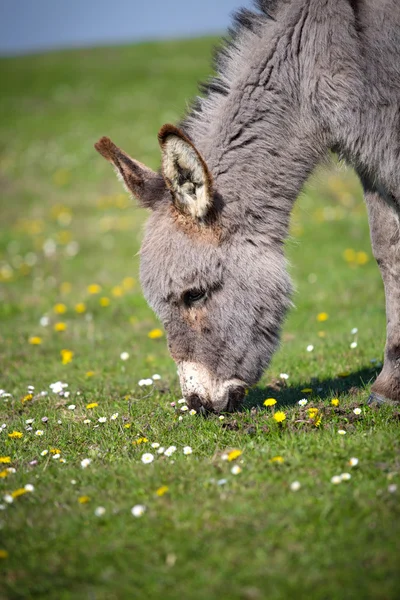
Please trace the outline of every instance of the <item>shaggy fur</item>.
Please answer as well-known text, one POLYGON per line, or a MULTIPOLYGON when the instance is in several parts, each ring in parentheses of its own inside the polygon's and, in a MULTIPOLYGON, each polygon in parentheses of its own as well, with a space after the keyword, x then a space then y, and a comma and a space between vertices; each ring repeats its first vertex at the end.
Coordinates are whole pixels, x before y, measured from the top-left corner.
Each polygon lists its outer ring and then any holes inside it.
MULTIPOLYGON (((203 88, 205 96, 198 100, 179 130, 173 129, 168 137, 175 159, 163 148, 163 165, 168 167, 167 184, 160 184, 150 203, 152 209, 141 253, 141 278, 145 297, 164 323, 172 356, 179 363, 190 361, 204 366, 216 381, 238 380, 249 386, 257 381, 276 347, 283 319, 290 302, 290 283, 286 271, 282 245, 287 235, 291 209, 308 175, 331 149, 337 152, 353 166, 363 182, 369 215, 373 247, 385 285, 387 310, 387 340, 383 370, 373 387, 373 399, 400 399, 400 4, 395 0, 258 0, 258 11, 239 11, 229 40, 217 56, 217 76, 203 88), (208 234, 217 221, 221 234, 216 238, 208 234), (197 294, 202 297, 189 306, 184 299, 197 294), (201 220, 210 209, 214 215, 213 223, 201 220), (186 215, 185 227, 176 216, 180 213, 186 215), (180 195, 190 192, 183 208, 180 195), (192 206, 200 199, 197 210, 192 206)), ((138 190, 124 180, 143 205, 149 206, 147 185, 138 190)), ((199 398, 208 404, 211 398, 199 398)), ((137 162, 133 170, 137 179, 137 162)))

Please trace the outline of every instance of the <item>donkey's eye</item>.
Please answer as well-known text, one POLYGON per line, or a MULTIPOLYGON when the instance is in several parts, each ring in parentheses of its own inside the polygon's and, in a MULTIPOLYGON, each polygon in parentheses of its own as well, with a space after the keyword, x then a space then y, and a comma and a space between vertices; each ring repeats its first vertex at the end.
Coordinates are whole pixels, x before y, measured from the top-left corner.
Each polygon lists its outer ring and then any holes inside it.
POLYGON ((199 289, 191 289, 193 290, 189 290, 183 294, 183 300, 184 304, 188 307, 190 307, 206 299, 207 295, 206 291, 199 289))

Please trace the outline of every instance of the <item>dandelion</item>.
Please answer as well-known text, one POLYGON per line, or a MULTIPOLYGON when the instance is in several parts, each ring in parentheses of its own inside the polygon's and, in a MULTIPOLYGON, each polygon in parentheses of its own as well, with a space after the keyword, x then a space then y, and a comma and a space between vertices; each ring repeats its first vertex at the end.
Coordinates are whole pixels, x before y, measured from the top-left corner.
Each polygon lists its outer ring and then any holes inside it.
MULTIPOLYGON (((33 395, 32 393, 28 393, 28 394, 24 396, 21 400, 22 405, 23 404, 32 400, 33 399, 33 395)), ((33 422, 33 418, 31 421, 33 422)))
POLYGON ((91 461, 91 459, 87 458, 86 458, 82 460, 80 464, 81 464, 81 468, 86 468, 90 465, 91 461))
POLYGON ((290 484, 290 489, 293 491, 298 491, 301 487, 301 485, 299 481, 295 481, 290 484))
POLYGON ((8 552, 6 550, 2 549, 0 549, 0 559, 7 559, 8 557, 8 552))
POLYGON ((350 459, 348 463, 351 467, 354 467, 358 465, 359 461, 359 459, 354 457, 350 458, 350 459))
POLYGON ((340 476, 341 480, 343 481, 347 481, 351 479, 351 474, 349 473, 342 473, 340 476))
POLYGON ((59 332, 63 332, 66 330, 67 326, 65 322, 56 322, 53 327, 54 331, 59 332))
POLYGON ((118 411, 117 413, 113 413, 110 418, 110 420, 116 420, 118 418, 119 414, 118 411))
POLYGON ((346 431, 342 429, 340 429, 339 431, 338 429, 338 434, 341 435, 346 435, 346 431))
POLYGON ((23 433, 22 432, 16 431, 15 430, 8 434, 8 437, 12 439, 19 439, 23 437, 23 433))
POLYGON ((322 416, 318 416, 315 420, 314 422, 314 426, 317 427, 319 427, 321 424, 322 420, 322 416))
POLYGON ((85 504, 89 502, 90 501, 90 497, 86 495, 85 495, 78 497, 78 502, 81 504, 85 504))
POLYGON ((151 447, 154 449, 156 449, 160 447, 160 444, 156 442, 155 442, 151 444, 151 447))
POLYGON ((167 493, 169 489, 168 486, 164 485, 165 486, 162 486, 156 490, 156 495, 160 497, 161 497, 167 493))
POLYGON ((158 339, 162 337, 163 337, 163 332, 161 329, 157 328, 152 330, 148 333, 148 337, 151 339, 158 339))
POLYGON ((242 470, 240 466, 239 465, 235 465, 231 468, 231 472, 234 476, 235 475, 239 474, 242 470))
POLYGON ((46 449, 45 449, 39 454, 43 457, 46 456, 48 454, 48 450, 46 449))
POLYGON ((353 413, 356 415, 360 415, 362 412, 361 408, 357 407, 359 408, 354 408, 353 413))
POLYGON ((269 462, 274 463, 282 464, 284 462, 284 458, 281 456, 275 456, 271 458, 269 462))
POLYGON ((326 312, 322 312, 317 315, 317 321, 320 322, 326 322, 324 321, 328 320, 329 316, 326 312))
POLYGON ((104 507, 100 506, 96 508, 94 512, 95 516, 100 517, 104 515, 106 511, 106 509, 104 507))
POLYGON ((342 480, 340 475, 336 475, 331 478, 331 483, 336 485, 340 484, 342 480))
POLYGON ((32 484, 26 484, 24 487, 24 489, 28 492, 33 492, 35 488, 34 487, 32 484))
POLYGON ((185 446, 183 449, 183 454, 185 455, 189 455, 193 453, 191 452, 193 452, 191 447, 189 446, 185 446))
POLYGON ((318 408, 312 407, 308 409, 308 412, 309 418, 313 419, 317 416, 319 411, 318 408))
POLYGON ((357 344, 358 346, 357 342, 353 341, 355 342, 353 342, 350 344, 350 348, 353 349, 357 348, 357 344))
POLYGON ((369 257, 367 253, 363 251, 359 251, 356 255, 356 263, 359 265, 364 265, 369 261, 369 257))
POLYGON ((11 457, 9 456, 0 456, 0 464, 9 464, 11 461, 11 457))
POLYGON ((197 414, 197 411, 193 409, 192 408, 189 412, 190 415, 194 415, 197 414))
POLYGON ((62 314, 66 313, 67 309, 67 307, 65 304, 61 303, 57 303, 54 307, 53 309, 56 314, 62 314))
POLYGON ((158 374, 153 374, 152 379, 156 381, 156 380, 160 380, 161 378, 162 377, 158 374))
POLYGON ((242 455, 242 451, 238 449, 234 449, 227 453, 227 460, 230 461, 236 460, 238 457, 242 455))
POLYGON ((176 451, 177 447, 172 445, 165 450, 164 455, 168 456, 168 457, 172 456, 172 454, 176 451))
POLYGON ((99 294, 101 290, 101 286, 98 284, 91 284, 87 287, 87 291, 90 295, 94 295, 99 294))
POLYGON ((28 343, 31 345, 40 345, 42 342, 42 338, 38 336, 33 336, 29 337, 28 343))
POLYGON ((94 402, 90 403, 86 405, 86 409, 92 409, 98 407, 98 403, 97 402, 94 402))
POLYGON ((290 379, 289 378, 289 375, 285 373, 280 373, 280 378, 286 380, 290 379))
POLYGON ((75 305, 75 310, 78 314, 82 314, 86 311, 86 307, 85 303, 81 302, 75 305))
POLYGON ((129 353, 127 352, 122 352, 120 355, 120 359, 124 361, 128 360, 129 358, 129 353))
POLYGON ((139 445, 143 443, 147 443, 148 441, 148 439, 144 437, 142 437, 135 440, 131 443, 134 445, 139 445))
POLYGON ((276 422, 281 423, 285 420, 286 420, 286 416, 285 412, 281 411, 277 411, 273 416, 273 417, 276 422))
POLYGON ((135 505, 131 510, 132 515, 137 518, 142 516, 145 512, 146 511, 146 507, 142 505, 135 505))
POLYGON ((87 371, 85 375, 89 378, 94 376, 95 375, 95 371, 87 371))
POLYGON ((312 352, 314 350, 314 346, 311 344, 309 345, 308 345, 306 349, 308 353, 309 352, 312 352))
POLYGON ((90 424, 91 423, 91 419, 86 419, 82 422, 85 424, 90 424))
POLYGON ((126 423, 124 426, 124 428, 128 429, 132 426, 131 425, 130 423, 126 423))
POLYGON ((19 497, 27 493, 28 491, 24 488, 19 488, 17 489, 11 493, 12 498, 14 499, 19 497))
POLYGON ((100 417, 98 420, 99 423, 105 423, 107 420, 107 418, 105 417, 100 417))
POLYGON ((10 474, 9 469, 5 469, 5 470, 0 471, 0 478, 5 478, 10 474))
POLYGON ((298 404, 303 407, 304 406, 308 403, 308 400, 304 398, 300 400, 299 399, 298 404))
POLYGON ((67 406, 68 410, 72 410, 71 411, 75 410, 76 406, 77 405, 72 404, 67 406))
POLYGON ((388 487, 388 492, 391 493, 395 493, 397 490, 397 485, 395 484, 390 484, 388 487))
POLYGON ((72 361, 74 354, 74 352, 70 350, 64 349, 63 348, 60 352, 61 357, 63 366, 64 365, 68 364, 72 361))
POLYGON ((101 297, 99 300, 99 302, 100 306, 104 307, 108 307, 109 306, 111 301, 110 300, 108 297, 101 297))
POLYGON ((153 463, 154 458, 153 454, 149 453, 146 453, 142 455, 141 460, 144 464, 150 464, 152 461, 153 463))
POLYGON ((263 405, 267 407, 274 406, 277 402, 277 400, 273 398, 267 398, 263 403, 263 405))
POLYGON ((335 406, 335 407, 339 406, 339 399, 335 398, 331 400, 331 405, 335 406))

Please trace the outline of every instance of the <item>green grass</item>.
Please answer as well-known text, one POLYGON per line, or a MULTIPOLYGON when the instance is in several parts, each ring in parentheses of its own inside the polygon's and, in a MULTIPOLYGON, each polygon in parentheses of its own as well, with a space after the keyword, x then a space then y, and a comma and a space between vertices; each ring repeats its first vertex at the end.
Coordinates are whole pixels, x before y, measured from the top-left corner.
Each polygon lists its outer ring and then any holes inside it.
POLYGON ((138 274, 138 256, 145 212, 132 206, 107 164, 93 151, 93 143, 105 133, 137 158, 155 168, 160 164, 156 132, 164 122, 179 120, 200 79, 207 77, 212 39, 69 52, 1 60, 0 137, 1 220, 0 225, 0 387, 13 397, 0 399, 1 421, 8 425, 0 434, 0 456, 9 456, 14 472, 0 479, 0 556, 0 598, 16 599, 215 598, 252 600, 297 598, 399 598, 399 492, 388 491, 399 480, 398 408, 377 409, 365 406, 370 384, 379 369, 385 338, 384 296, 380 275, 371 254, 367 220, 359 184, 352 173, 337 165, 317 173, 296 205, 287 250, 297 290, 280 349, 259 385, 247 396, 247 408, 241 414, 203 419, 170 406, 181 397, 176 369, 167 352, 165 339, 149 339, 148 332, 160 326, 143 299, 137 282, 129 287, 138 274), (152 442, 178 447, 171 459, 157 454, 152 465, 140 461, 152 442), (274 396, 288 417, 281 427, 271 418, 274 408, 259 408, 265 398, 274 396), (243 452, 235 461, 243 471, 231 475, 232 462, 223 461, 220 455, 235 447, 243 452), (69 384, 69 399, 50 393, 49 384, 61 379, 69 384), (7 504, 1 498, 30 482, 36 489, 7 504), (318 428, 309 417, 307 407, 318 407, 323 420, 318 428), (161 374, 153 389, 138 386, 139 379, 161 374), (349 471, 352 479, 334 486, 331 477, 349 471), (136 519, 129 511, 136 504, 146 505, 145 515, 136 519), (346 248, 357 251, 360 264, 343 259, 346 248), (62 365, 60 353, 64 348, 74 353, 71 363, 62 365), (49 448, 58 449, 64 462, 40 453, 49 448), (32 399, 22 402, 29 385, 36 386, 32 399), (101 294, 89 295, 89 284, 101 285, 101 294), (66 314, 54 314, 56 302, 67 306, 66 314), (54 332, 55 322, 66 322, 66 332, 54 332), (102 518, 93 514, 98 505, 107 509, 102 518), (159 498, 155 491, 165 484, 169 491, 159 498), (7 437, 14 430, 24 433, 20 440, 7 437), (76 313, 75 304, 85 302, 85 313, 76 313), (93 461, 85 470, 79 465, 85 457, 93 461), (302 483, 299 492, 289 488, 294 480, 302 483), (99 297, 110 298, 109 307, 100 306, 99 297), (47 328, 38 323, 43 315, 50 317, 47 328), (40 336, 41 345, 30 345, 31 336, 40 336), (348 465, 351 456, 360 459, 357 468, 348 465), (323 311, 330 317, 322 323, 316 318, 323 311), (188 457, 182 453, 187 444, 194 450, 188 457), (27 431, 26 419, 34 419, 32 431, 27 431), (127 362, 120 359, 122 351, 130 353, 127 362), (296 403, 306 395, 306 409, 296 403), (278 375, 289 373, 286 386, 278 375), (336 408, 330 404, 335 396, 340 402, 336 408), (143 436, 148 442, 132 444, 143 436), (270 462, 279 455, 284 462, 270 462))

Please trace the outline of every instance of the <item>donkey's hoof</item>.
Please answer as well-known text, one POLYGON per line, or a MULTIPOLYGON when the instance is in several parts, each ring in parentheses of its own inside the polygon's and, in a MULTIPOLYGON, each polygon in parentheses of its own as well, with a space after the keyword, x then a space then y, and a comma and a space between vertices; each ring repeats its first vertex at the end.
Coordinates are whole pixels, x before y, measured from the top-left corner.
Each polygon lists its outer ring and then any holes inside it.
POLYGON ((394 404, 394 401, 387 398, 375 392, 371 392, 367 402, 368 405, 374 405, 378 406, 394 404))

